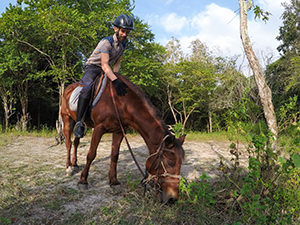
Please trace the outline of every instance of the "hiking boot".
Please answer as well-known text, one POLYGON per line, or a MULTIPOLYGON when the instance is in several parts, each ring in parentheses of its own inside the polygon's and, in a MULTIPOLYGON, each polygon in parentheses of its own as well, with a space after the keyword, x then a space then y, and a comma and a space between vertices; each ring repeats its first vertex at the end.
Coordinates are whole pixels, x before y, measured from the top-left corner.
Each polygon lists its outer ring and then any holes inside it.
POLYGON ((87 127, 86 129, 86 124, 84 122, 80 121, 76 123, 74 127, 74 132, 73 130, 75 137, 80 138, 82 138, 86 133, 87 127))
POLYGON ((85 135, 87 128, 85 123, 84 122, 86 114, 88 110, 89 104, 89 98, 86 98, 81 95, 80 94, 78 101, 76 119, 76 123, 73 130, 75 137, 80 138, 81 138, 85 135))

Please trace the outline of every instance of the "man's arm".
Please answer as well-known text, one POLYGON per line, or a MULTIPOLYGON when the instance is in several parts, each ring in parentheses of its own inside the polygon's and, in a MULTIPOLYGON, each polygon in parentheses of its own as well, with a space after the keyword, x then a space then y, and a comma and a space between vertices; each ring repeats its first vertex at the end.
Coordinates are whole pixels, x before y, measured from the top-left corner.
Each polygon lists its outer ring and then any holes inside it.
MULTIPOLYGON (((105 53, 101 53, 101 65, 102 69, 104 72, 108 77, 111 81, 113 81, 117 79, 117 78, 113 72, 109 64, 109 54, 105 53)), ((115 69, 115 66, 114 67, 115 69)))
POLYGON ((121 65, 121 61, 122 57, 120 56, 116 62, 113 69, 113 72, 118 73, 120 69, 121 65))
POLYGON ((116 72, 118 72, 120 68, 121 57, 118 59, 114 66, 114 72, 112 70, 108 62, 109 62, 109 54, 105 53, 101 53, 101 66, 104 72, 109 78, 111 80, 114 87, 116 91, 118 96, 124 96, 127 92, 126 90, 127 86, 124 82, 117 78, 115 74, 113 73, 116 72))

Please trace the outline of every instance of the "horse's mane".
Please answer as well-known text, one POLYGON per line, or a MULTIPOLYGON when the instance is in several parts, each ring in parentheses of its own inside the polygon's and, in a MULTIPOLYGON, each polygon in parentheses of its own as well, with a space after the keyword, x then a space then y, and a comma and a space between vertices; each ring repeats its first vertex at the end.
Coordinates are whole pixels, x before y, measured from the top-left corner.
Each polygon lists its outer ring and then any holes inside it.
MULTIPOLYGON (((142 90, 137 86, 131 82, 128 78, 118 73, 117 72, 117 77, 123 81, 127 85, 129 89, 137 95, 142 101, 145 107, 149 112, 152 116, 158 120, 159 124, 161 124, 163 129, 164 129, 165 135, 168 135, 173 136, 174 140, 174 145, 178 146, 177 147, 181 146, 179 143, 179 142, 175 137, 169 130, 166 124, 165 123, 158 114, 158 112, 156 108, 146 96, 142 90)), ((184 152, 182 148, 175 148, 178 149, 182 149, 182 152, 179 152, 179 153, 183 159, 184 157, 184 152)))
POLYGON ((116 75, 125 83, 131 91, 135 93, 142 101, 144 105, 144 106, 152 116, 158 120, 158 121, 162 126, 165 131, 168 131, 168 129, 164 121, 160 117, 156 107, 153 105, 149 99, 139 87, 134 84, 126 77, 118 73, 116 75))

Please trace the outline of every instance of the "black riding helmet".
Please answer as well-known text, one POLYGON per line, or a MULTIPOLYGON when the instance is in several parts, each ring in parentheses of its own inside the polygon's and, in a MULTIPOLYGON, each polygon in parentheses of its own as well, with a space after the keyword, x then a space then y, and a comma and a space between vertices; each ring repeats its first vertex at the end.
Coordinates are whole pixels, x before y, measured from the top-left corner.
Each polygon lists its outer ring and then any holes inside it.
POLYGON ((134 30, 134 25, 133 21, 131 17, 125 14, 121 14, 123 15, 118 16, 114 22, 113 25, 119 28, 129 29, 130 30, 134 30))

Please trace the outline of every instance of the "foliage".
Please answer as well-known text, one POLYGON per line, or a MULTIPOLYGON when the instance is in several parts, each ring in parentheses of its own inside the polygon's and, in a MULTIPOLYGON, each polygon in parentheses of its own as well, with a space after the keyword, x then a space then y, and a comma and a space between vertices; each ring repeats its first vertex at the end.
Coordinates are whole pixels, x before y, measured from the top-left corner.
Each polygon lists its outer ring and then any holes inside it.
POLYGON ((299 30, 300 8, 300 4, 298 0, 292 0, 288 3, 284 3, 285 10, 282 16, 283 21, 283 25, 280 27, 279 32, 279 36, 276 38, 281 41, 281 43, 277 49, 285 55, 291 54, 295 55, 299 54, 300 46, 299 44, 300 40, 299 30))
MULTIPOLYGON (((164 47, 154 41, 155 37, 149 25, 133 14, 134 1, 127 0, 115 1, 102 0, 82 1, 59 0, 25 1, 20 0, 16 5, 10 5, 0 18, 0 87, 2 103, 0 109, 0 120, 4 129, 7 118, 8 124, 6 129, 11 129, 22 121, 27 122, 27 128, 39 128, 44 124, 49 127, 54 127, 59 109, 59 97, 65 85, 78 80, 83 75, 83 64, 102 37, 113 34, 111 23, 117 14, 126 13, 134 17, 135 25, 135 31, 131 32, 123 58, 121 72, 136 84, 140 86, 156 107, 167 124, 182 124, 184 130, 195 131, 217 131, 228 130, 230 124, 234 124, 236 120, 235 113, 240 113, 243 109, 246 116, 242 119, 241 124, 244 128, 255 125, 258 130, 263 117, 260 104, 257 97, 257 91, 254 87, 253 77, 245 77, 237 69, 237 56, 230 58, 215 56, 201 40, 194 40, 191 45, 191 54, 183 54, 179 41, 174 38, 164 47)), ((278 39, 283 42, 279 49, 283 57, 268 67, 266 76, 273 92, 273 98, 278 115, 280 114, 279 109, 287 103, 289 98, 299 93, 299 63, 297 26, 298 10, 298 1, 291 1, 290 5, 285 3, 285 11, 283 17, 283 22, 278 39)), ((262 17, 266 16, 263 10, 255 7, 256 14, 262 17)), ((289 132, 294 129, 287 128, 283 132, 289 132)), ((284 118, 281 123, 289 123, 284 118)))
POLYGON ((279 30, 279 36, 276 38, 281 42, 277 49, 281 54, 281 58, 267 67, 266 76, 272 90, 275 108, 280 108, 281 105, 286 103, 290 97, 300 94, 299 93, 300 88, 299 83, 299 76, 300 72, 299 63, 300 39, 299 31, 300 9, 300 2, 296 0, 292 0, 288 3, 284 3, 283 5, 285 9, 282 16, 283 24, 279 30))
MULTIPOLYGON (((115 19, 116 15, 123 13, 130 14, 133 8, 132 2, 128 0, 114 1, 103 0, 99 1, 78 1, 60 0, 20 1, 15 5, 10 5, 0 19, 0 43, 1 47, 0 76, 6 79, 1 79, 1 93, 8 93, 10 87, 20 90, 16 96, 6 96, 14 99, 17 104, 21 103, 23 116, 27 124, 31 117, 28 111, 33 115, 38 110, 32 102, 40 102, 40 98, 49 102, 50 113, 58 115, 59 97, 58 93, 62 93, 65 84, 79 79, 82 75, 83 63, 91 53, 101 38, 113 34, 111 22, 115 19)), ((156 52, 162 51, 161 46, 153 43, 154 36, 145 24, 139 19, 135 18, 136 31, 128 49, 129 57, 142 58, 139 65, 131 65, 131 69, 136 72, 135 77, 141 70, 141 65, 149 65, 149 69, 144 71, 145 75, 140 78, 140 83, 147 87, 150 93, 154 93, 153 88, 158 86, 157 82, 150 82, 156 80, 160 63, 157 59, 156 52), (134 51, 133 43, 138 43, 139 51, 134 51), (147 59, 153 57, 151 62, 147 59)), ((38 121, 35 117, 31 122, 38 121)), ((19 112, 19 106, 15 109, 19 112)))
POLYGON ((286 103, 281 106, 278 113, 279 121, 278 125, 279 129, 279 131, 284 132, 288 130, 289 128, 289 132, 292 132, 292 130, 296 130, 296 132, 300 129, 299 118, 299 107, 297 103, 298 99, 298 97, 296 96, 289 98, 289 102, 286 103))
POLYGON ((184 134, 183 131, 183 125, 180 123, 176 123, 172 126, 172 130, 175 134, 175 135, 177 138, 184 134))
POLYGON ((163 76, 165 93, 166 93, 169 107, 173 117, 174 123, 181 123, 184 130, 192 117, 195 124, 194 118, 200 116, 193 116, 196 114, 207 114, 203 117, 209 118, 213 113, 217 113, 224 109, 229 109, 233 106, 233 102, 237 101, 238 97, 243 91, 245 80, 241 74, 236 71, 235 65, 236 59, 230 59, 219 57, 214 57, 205 44, 198 40, 193 41, 191 45, 192 52, 191 55, 183 55, 179 41, 173 38, 167 45, 163 76))
POLYGON ((215 194, 211 189, 210 183, 208 182, 210 178, 210 177, 206 175, 207 174, 203 172, 201 176, 199 181, 195 181, 188 183, 186 180, 182 179, 181 180, 179 187, 181 193, 184 194, 185 198, 184 199, 183 194, 180 199, 180 202, 183 202, 195 204, 202 204, 206 206, 208 206, 214 204, 215 202, 214 197, 215 199, 215 194))
POLYGON ((269 17, 271 14, 269 12, 265 11, 258 6, 256 5, 253 9, 255 16, 255 18, 258 18, 265 22, 268 21, 269 17))
MULTIPOLYGON (((240 212, 240 219, 242 223, 251 224, 290 224, 295 223, 300 220, 299 215, 300 185, 299 180, 300 176, 299 155, 295 153, 291 153, 290 157, 286 159, 275 154, 271 148, 268 135, 261 134, 252 136, 252 141, 248 148, 249 162, 247 171, 239 170, 235 167, 230 169, 222 169, 226 178, 232 185, 231 193, 233 205, 231 206, 240 212)), ((290 148, 285 150, 290 152, 290 148)), ((300 149, 298 148, 298 153, 300 149)))

